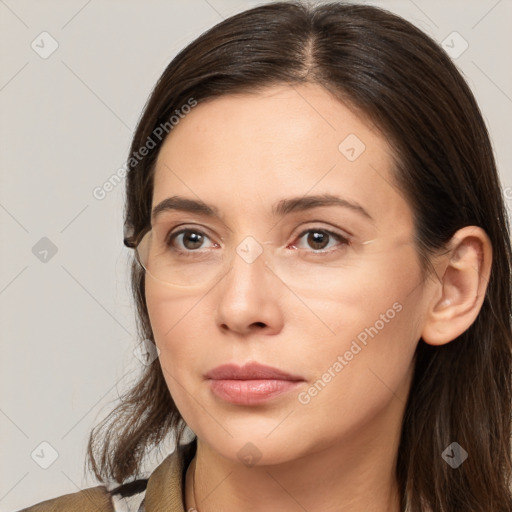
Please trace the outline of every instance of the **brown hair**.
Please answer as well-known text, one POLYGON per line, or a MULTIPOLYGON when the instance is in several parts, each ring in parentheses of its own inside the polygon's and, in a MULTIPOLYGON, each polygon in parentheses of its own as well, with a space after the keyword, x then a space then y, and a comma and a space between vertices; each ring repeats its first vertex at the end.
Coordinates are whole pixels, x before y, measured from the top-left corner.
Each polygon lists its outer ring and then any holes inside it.
MULTIPOLYGON (((419 511, 512 511, 510 484, 511 469, 512 341, 511 318, 511 251, 508 221, 489 136, 473 94, 459 72, 438 44, 409 22, 380 8, 352 4, 332 3, 313 6, 298 2, 278 2, 262 5, 230 17, 201 35, 174 58, 158 81, 148 101, 133 138, 131 156, 147 143, 149 137, 192 97, 199 102, 232 93, 253 92, 266 86, 309 82, 319 84, 372 121, 386 135, 394 151, 396 181, 413 210, 417 248, 425 267, 434 251, 443 249, 456 230, 468 225, 480 226, 487 232, 493 247, 492 272, 481 311, 472 326, 455 340, 443 346, 430 346, 420 339, 416 351, 413 380, 404 416, 396 470, 401 496, 401 509, 419 511), (454 440, 469 452, 469 458, 454 470, 440 456, 454 440)), ((174 433, 180 443, 185 425, 171 397, 158 360, 146 367, 137 384, 121 399, 121 403, 90 434, 87 457, 98 480, 122 482, 138 477, 147 450, 160 444, 167 434, 174 433)), ((126 185, 125 244, 132 248, 140 233, 149 226, 155 162, 164 137, 142 160, 130 158, 126 185)), ((134 260, 132 267, 132 286, 138 312, 138 335, 154 342, 144 295, 144 273, 134 260)))

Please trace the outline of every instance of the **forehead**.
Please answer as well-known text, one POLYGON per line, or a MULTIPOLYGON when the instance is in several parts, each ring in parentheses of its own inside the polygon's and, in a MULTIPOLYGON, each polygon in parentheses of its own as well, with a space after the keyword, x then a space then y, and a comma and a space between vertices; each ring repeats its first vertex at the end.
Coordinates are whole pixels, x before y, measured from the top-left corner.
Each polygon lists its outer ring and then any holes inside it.
POLYGON ((201 102, 174 127, 162 146, 157 161, 154 180, 153 206, 170 195, 183 195, 217 202, 219 207, 249 211, 253 205, 259 208, 269 207, 283 197, 309 194, 339 193, 348 199, 366 203, 371 210, 385 209, 403 215, 405 203, 392 183, 392 151, 385 137, 321 86, 308 84, 297 86, 282 85, 271 87, 256 93, 229 95, 201 102))
POLYGON ((260 163, 265 160, 271 161, 274 167, 281 160, 288 162, 303 161, 306 154, 314 158, 321 155, 337 158, 340 154, 339 144, 351 134, 354 141, 359 139, 359 146, 365 143, 365 150, 372 152, 376 149, 389 152, 385 139, 346 106, 319 85, 304 84, 295 86, 283 85, 269 87, 258 92, 242 94, 232 94, 202 101, 174 127, 161 148, 160 157, 171 152, 182 161, 191 156, 197 162, 201 159, 229 160, 239 167, 239 159, 250 160, 245 162, 245 167, 253 161, 260 163), (192 149, 196 150, 192 155, 187 151, 192 149))

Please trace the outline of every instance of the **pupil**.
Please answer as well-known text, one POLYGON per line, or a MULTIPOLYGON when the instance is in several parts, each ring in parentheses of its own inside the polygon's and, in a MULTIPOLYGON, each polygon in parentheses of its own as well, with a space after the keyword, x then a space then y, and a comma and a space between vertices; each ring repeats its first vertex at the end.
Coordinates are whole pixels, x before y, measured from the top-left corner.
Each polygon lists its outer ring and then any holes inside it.
POLYGON ((308 244, 309 242, 313 249, 323 249, 327 244, 328 239, 328 235, 326 233, 316 232, 312 232, 308 237, 308 244))
POLYGON ((196 232, 188 231, 184 233, 183 240, 184 246, 189 249, 196 249, 201 246, 203 240, 203 236, 196 232))

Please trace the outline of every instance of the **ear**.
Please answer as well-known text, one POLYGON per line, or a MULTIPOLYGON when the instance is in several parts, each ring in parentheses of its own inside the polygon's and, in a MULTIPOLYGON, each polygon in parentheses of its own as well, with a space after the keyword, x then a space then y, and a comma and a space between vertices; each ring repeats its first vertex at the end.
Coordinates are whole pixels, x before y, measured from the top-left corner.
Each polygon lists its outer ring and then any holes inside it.
POLYGON ((422 337, 427 344, 434 345, 443 345, 453 340, 469 328, 475 320, 482 306, 490 276, 492 260, 492 247, 489 237, 482 228, 474 226, 467 226, 457 231, 448 244, 448 252, 444 253, 435 265, 438 278, 434 283, 423 326, 422 337))

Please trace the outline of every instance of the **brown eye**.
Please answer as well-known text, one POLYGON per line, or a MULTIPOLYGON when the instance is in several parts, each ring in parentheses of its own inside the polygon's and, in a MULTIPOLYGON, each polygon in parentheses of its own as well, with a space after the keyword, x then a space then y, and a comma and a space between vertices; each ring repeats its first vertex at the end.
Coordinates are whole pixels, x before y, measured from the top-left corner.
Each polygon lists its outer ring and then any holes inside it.
POLYGON ((335 250, 350 245, 349 239, 342 235, 328 230, 312 228, 304 231, 298 236, 299 244, 293 244, 295 248, 306 249, 311 249, 311 252, 327 253, 332 251, 324 251, 324 249, 333 249, 335 250), (305 246, 301 242, 304 238, 305 246))
POLYGON ((307 242, 311 248, 315 250, 319 250, 324 249, 327 245, 329 241, 329 234, 325 232, 315 231, 310 231, 307 237, 307 242))
POLYGON ((178 250, 182 250, 193 251, 201 248, 205 240, 209 240, 209 237, 200 231, 196 230, 189 229, 185 229, 178 232, 172 234, 169 238, 169 245, 175 245, 175 242, 178 241, 178 250))

